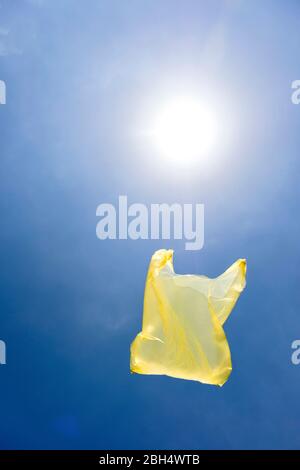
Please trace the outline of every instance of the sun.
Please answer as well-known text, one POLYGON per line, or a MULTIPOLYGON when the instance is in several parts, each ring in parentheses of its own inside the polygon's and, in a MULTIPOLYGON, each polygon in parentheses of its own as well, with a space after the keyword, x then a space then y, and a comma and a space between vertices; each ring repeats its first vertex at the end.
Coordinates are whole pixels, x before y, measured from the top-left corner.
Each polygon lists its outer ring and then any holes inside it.
POLYGON ((215 116, 212 110, 200 100, 189 97, 178 97, 166 104, 158 114, 155 121, 154 130, 155 142, 159 150, 163 156, 174 162, 185 164, 189 162, 207 159, 215 146, 217 138, 217 124, 215 116))

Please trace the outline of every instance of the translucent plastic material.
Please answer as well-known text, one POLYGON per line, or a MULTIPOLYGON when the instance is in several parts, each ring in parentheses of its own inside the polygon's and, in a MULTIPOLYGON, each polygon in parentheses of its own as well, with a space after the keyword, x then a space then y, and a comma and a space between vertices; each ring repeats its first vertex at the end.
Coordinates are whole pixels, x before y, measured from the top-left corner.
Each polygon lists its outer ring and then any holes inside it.
POLYGON ((238 260, 218 278, 212 279, 205 276, 191 275, 179 275, 174 272, 173 265, 173 250, 159 250, 152 256, 146 280, 142 331, 137 335, 131 346, 131 372, 142 374, 162 374, 178 378, 193 380, 208 384, 223 385, 227 380, 232 370, 231 358, 229 346, 222 326, 230 314, 240 294, 245 286, 246 262, 243 258, 238 260))

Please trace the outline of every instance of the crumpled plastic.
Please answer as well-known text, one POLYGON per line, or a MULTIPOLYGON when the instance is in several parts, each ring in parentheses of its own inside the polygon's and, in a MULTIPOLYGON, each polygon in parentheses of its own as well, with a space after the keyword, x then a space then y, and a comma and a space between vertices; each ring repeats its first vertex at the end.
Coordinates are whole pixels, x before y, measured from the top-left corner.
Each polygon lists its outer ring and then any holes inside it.
POLYGON ((199 275, 182 275, 174 273, 173 262, 173 250, 159 250, 154 253, 150 263, 145 286, 142 330, 136 337, 131 345, 130 369, 132 373, 166 375, 177 378, 197 381, 208 384, 223 385, 227 380, 232 370, 231 354, 225 333, 222 326, 230 314, 239 296, 246 284, 246 259, 239 259, 233 264, 221 275, 213 279, 199 275))

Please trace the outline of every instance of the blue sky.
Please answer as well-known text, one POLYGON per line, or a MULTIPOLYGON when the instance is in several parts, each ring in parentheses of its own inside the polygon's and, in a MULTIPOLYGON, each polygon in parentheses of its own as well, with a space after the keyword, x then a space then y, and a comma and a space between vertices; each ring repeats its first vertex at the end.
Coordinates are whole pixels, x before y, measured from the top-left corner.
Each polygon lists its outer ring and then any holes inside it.
POLYGON ((291 81, 299 79, 300 11, 299 1, 141 1, 1 0, 0 5, 0 79, 7 83, 7 104, 0 107, 0 184, 1 241, 0 338, 7 343, 7 365, 0 367, 0 447, 4 449, 92 448, 145 449, 181 448, 200 449, 298 448, 300 368, 291 364, 291 342, 300 337, 299 272, 299 193, 300 107, 291 103, 291 81), (232 354, 233 374, 222 389, 167 377, 129 375, 129 345, 140 329, 145 276, 149 259, 155 248, 175 248, 175 271, 182 273, 204 273, 212 277, 222 273, 236 258, 245 257, 248 262, 248 284, 225 327, 232 354), (140 131, 149 118, 148 110, 157 107, 164 99, 187 91, 208 96, 217 106, 223 128, 233 123, 230 141, 219 142, 216 160, 210 172, 200 164, 180 171, 169 162, 163 161, 140 131), (101 241, 96 238, 96 207, 103 202, 116 203, 119 194, 127 194, 130 202, 205 203, 205 246, 198 252, 186 252, 182 241, 101 241))

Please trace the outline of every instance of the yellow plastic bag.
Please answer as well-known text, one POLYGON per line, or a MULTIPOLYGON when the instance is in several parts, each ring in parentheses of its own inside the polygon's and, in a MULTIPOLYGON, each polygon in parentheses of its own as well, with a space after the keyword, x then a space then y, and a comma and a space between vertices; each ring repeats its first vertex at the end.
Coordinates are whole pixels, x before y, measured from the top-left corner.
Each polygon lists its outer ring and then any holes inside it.
POLYGON ((226 382, 232 370, 231 358, 229 346, 222 326, 228 317, 245 285, 246 267, 246 260, 239 259, 219 277, 212 279, 205 276, 189 275, 179 275, 174 272, 173 263, 173 250, 159 250, 152 256, 146 280, 142 331, 137 335, 131 346, 131 359, 130 364, 131 372, 142 374, 162 374, 178 378, 198 381, 209 384, 222 385, 226 382))

